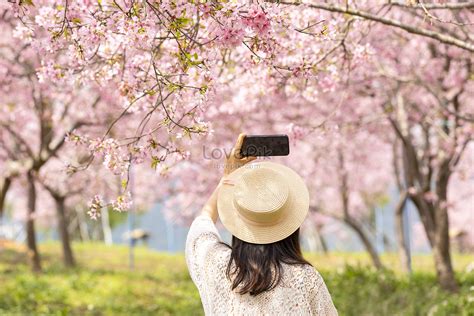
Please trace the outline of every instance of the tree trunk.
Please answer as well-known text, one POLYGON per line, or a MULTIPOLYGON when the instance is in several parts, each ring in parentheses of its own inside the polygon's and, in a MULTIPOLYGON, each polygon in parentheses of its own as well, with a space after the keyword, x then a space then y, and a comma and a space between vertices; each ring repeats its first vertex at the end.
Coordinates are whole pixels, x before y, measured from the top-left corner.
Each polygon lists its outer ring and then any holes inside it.
POLYGON ((3 178, 1 183, 0 184, 0 218, 3 216, 5 205, 6 196, 11 184, 11 179, 10 177, 6 177, 4 178, 3 178))
POLYGON ((350 218, 346 218, 345 217, 344 222, 352 228, 357 234, 366 249, 369 254, 373 264, 377 270, 380 270, 384 268, 384 267, 376 250, 374 246, 365 232, 359 223, 350 218))
POLYGON ((433 251, 437 276, 438 279, 442 288, 448 291, 453 292, 457 292, 459 289, 458 285, 455 279, 449 247, 449 236, 445 236, 444 232, 439 232, 435 246, 433 247, 433 251))
MULTIPOLYGON (((458 116, 454 115, 454 120, 446 114, 442 116, 441 132, 453 142, 454 148, 460 145, 461 151, 440 151, 434 156, 432 152, 432 144, 439 143, 440 139, 433 130, 438 128, 438 123, 427 121, 420 121, 411 126, 406 114, 404 98, 398 86, 395 92, 396 100, 392 100, 397 108, 397 117, 388 113, 387 117, 397 137, 401 141, 403 150, 403 172, 405 180, 405 187, 410 193, 409 197, 416 207, 432 250, 439 284, 448 291, 454 292, 459 289, 454 276, 450 252, 449 223, 447 206, 447 191, 449 179, 459 160, 468 142, 461 141, 458 133, 460 124, 458 116), (416 137, 417 142, 413 142, 413 136, 410 130, 416 126, 420 127, 424 137, 416 137), (425 195, 430 194, 430 199, 425 195)), ((459 94, 458 94, 446 104, 444 98, 439 98, 441 107, 451 107, 456 114, 460 111, 459 94)), ((447 57, 444 70, 448 71, 451 63, 447 57)), ((433 45, 430 49, 433 57, 438 53, 433 45)), ((438 82, 442 87, 442 78, 438 82)), ((412 108, 417 107, 410 104, 412 108)))
POLYGON ((64 265, 67 267, 72 267, 76 266, 69 236, 68 227, 68 223, 65 205, 65 199, 62 197, 55 197, 56 208, 58 217, 58 232, 60 236, 62 244, 63 256, 64 265))
POLYGON ((343 156, 342 149, 338 151, 339 175, 340 185, 339 190, 340 196, 341 194, 342 210, 344 215, 342 219, 343 219, 345 223, 355 230, 365 248, 369 254, 376 269, 379 270, 383 269, 383 265, 375 248, 370 241, 362 226, 357 222, 352 217, 349 212, 349 191, 347 175, 347 171, 345 167, 344 154, 343 156))
POLYGON ((406 192, 400 192, 400 197, 395 210, 396 234, 397 234, 398 250, 399 256, 401 263, 402 269, 407 273, 412 273, 411 260, 410 254, 409 250, 407 246, 408 245, 408 241, 405 234, 405 224, 403 219, 404 209, 406 204, 407 194, 406 192))
POLYGON ((393 243, 388 237, 386 234, 383 234, 383 241, 384 247, 386 251, 392 251, 393 249, 393 243))
MULTIPOLYGON (((449 159, 445 159, 440 165, 434 183, 432 178, 433 172, 428 173, 430 176, 424 182, 428 186, 421 188, 424 190, 409 197, 415 205, 424 227, 429 243, 432 248, 434 260, 438 281, 442 288, 451 292, 456 292, 458 289, 458 285, 455 280, 450 251, 449 228, 448 211, 446 206, 447 202, 447 188, 451 172, 449 159), (424 197, 425 192, 432 190, 431 186, 433 182, 437 198, 436 202, 427 201, 424 197)), ((415 173, 419 171, 416 155, 407 151, 405 146, 404 162, 406 181, 410 187, 416 187, 414 178, 421 178, 415 173)), ((409 149, 412 147, 407 145, 409 149)))
POLYGON ((327 243, 323 235, 318 231, 316 233, 318 237, 323 253, 326 254, 328 253, 328 248, 327 243))
POLYGON ((345 162, 342 150, 338 151, 339 174, 340 186, 339 191, 341 199, 343 212, 343 221, 352 228, 353 228, 359 237, 370 256, 373 263, 377 270, 380 270, 384 268, 382 263, 376 250, 363 228, 359 223, 354 220, 349 211, 349 197, 348 180, 347 171, 345 168, 345 162))
POLYGON ((112 233, 109 217, 109 212, 107 208, 102 208, 101 211, 101 222, 105 244, 109 246, 113 244, 112 233))
POLYGON ((75 208, 78 219, 78 223, 81 239, 83 241, 90 241, 90 237, 89 232, 84 214, 83 210, 81 208, 77 207, 75 208))
POLYGON ((450 162, 449 160, 445 160, 441 165, 436 178, 436 193, 438 200, 433 207, 434 215, 434 220, 436 224, 434 235, 433 251, 438 280, 445 290, 452 292, 457 292, 459 289, 458 285, 455 279, 452 263, 450 248, 449 229, 449 218, 447 204, 447 191, 451 173, 450 162))
MULTIPOLYGON (((442 288, 451 292, 457 292, 458 288, 457 282, 455 280, 450 251, 449 228, 448 212, 446 206, 441 206, 446 204, 446 200, 440 200, 437 207, 432 207, 425 205, 416 204, 430 244, 432 248, 433 255, 438 281, 442 288), (430 214, 432 214, 434 218, 430 218, 430 214), (425 220, 428 217, 430 221, 425 220)), ((420 199, 414 198, 414 202, 420 199)))
POLYGON ((42 270, 41 265, 41 261, 39 252, 37 247, 34 218, 35 213, 36 209, 36 189, 33 175, 30 170, 27 175, 28 183, 28 193, 27 222, 26 226, 27 232, 27 238, 28 256, 31 262, 32 266, 32 270, 35 272, 39 272, 42 270))

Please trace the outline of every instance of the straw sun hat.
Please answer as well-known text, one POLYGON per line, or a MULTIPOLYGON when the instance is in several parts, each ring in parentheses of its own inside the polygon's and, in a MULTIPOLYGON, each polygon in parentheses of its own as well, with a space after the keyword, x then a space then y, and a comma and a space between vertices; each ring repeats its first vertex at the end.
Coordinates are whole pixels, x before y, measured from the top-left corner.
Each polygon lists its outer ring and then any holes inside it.
POLYGON ((293 170, 283 165, 266 161, 247 164, 227 175, 218 192, 218 210, 219 216, 225 228, 236 237, 246 242, 258 244, 266 244, 279 241, 289 236, 297 230, 303 222, 308 212, 309 206, 309 195, 308 190, 302 178, 293 170))

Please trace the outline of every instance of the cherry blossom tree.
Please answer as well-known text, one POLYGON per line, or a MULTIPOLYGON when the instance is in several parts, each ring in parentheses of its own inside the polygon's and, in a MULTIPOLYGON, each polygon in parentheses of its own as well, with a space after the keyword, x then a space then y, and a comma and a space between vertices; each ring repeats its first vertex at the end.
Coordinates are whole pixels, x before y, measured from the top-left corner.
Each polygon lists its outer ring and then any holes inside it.
MULTIPOLYGON (((0 111, 1 139, 2 171, 2 211, 7 192, 13 181, 18 178, 26 179, 25 195, 28 202, 26 203, 28 214, 26 218, 27 243, 32 262, 32 266, 35 271, 41 270, 40 258, 36 243, 35 227, 34 223, 37 206, 38 187, 37 178, 40 172, 50 160, 54 159, 64 147, 68 135, 81 128, 90 127, 107 121, 107 111, 99 120, 96 114, 104 110, 100 105, 101 93, 88 87, 62 86, 56 83, 45 83, 37 77, 36 71, 41 63, 41 56, 34 47, 35 43, 25 38, 13 28, 19 23, 12 14, 11 10, 2 8, 1 25, 6 34, 2 34, 2 44, 0 48, 0 74, 2 105, 0 111)), ((62 215, 60 205, 58 204, 58 214, 62 215)), ((106 108, 111 111, 110 107, 106 108)))
MULTIPOLYGON (((397 139, 395 152, 398 168, 398 182, 401 189, 401 206, 407 197, 416 205, 434 255, 438 276, 442 285, 448 289, 456 289, 450 256, 449 235, 449 201, 448 196, 450 177, 457 172, 459 163, 469 143, 473 138, 473 107, 468 104, 473 97, 472 68, 472 55, 451 47, 435 45, 431 42, 421 42, 394 35, 393 43, 404 41, 405 43, 395 58, 380 58, 377 71, 380 75, 368 88, 369 93, 385 94, 386 100, 382 105, 397 139), (412 49, 416 49, 416 57, 407 53, 412 49), (382 92, 380 85, 385 87, 382 92)), ((387 51, 388 46, 380 47, 381 54, 387 51)))
MULTIPOLYGON (((329 180, 313 184, 317 188, 326 186, 339 197, 332 214, 337 214, 365 240, 355 221, 369 209, 387 183, 387 175, 396 173, 401 194, 400 205, 408 198, 415 203, 432 247, 440 283, 447 289, 456 290, 449 249, 448 184, 472 138, 472 112, 467 105, 472 93, 471 63, 474 46, 471 34, 472 2, 424 3, 420 1, 342 1, 338 4, 293 2, 288 1, 243 3, 237 2, 137 1, 82 1, 29 0, 14 2, 4 13, 19 44, 5 55, 7 60, 23 60, 16 50, 24 45, 30 53, 39 56, 26 73, 31 82, 23 81, 23 91, 38 86, 32 95, 37 104, 49 104, 37 95, 43 90, 69 98, 79 107, 93 108, 85 122, 93 122, 105 112, 108 118, 93 132, 83 128, 65 129, 69 140, 89 150, 90 159, 69 169, 76 171, 89 167, 94 160, 101 160, 109 171, 122 177, 123 191, 115 201, 121 202, 127 195, 128 173, 131 165, 146 163, 163 174, 171 176, 172 166, 179 165, 184 181, 169 181, 169 190, 162 190, 163 196, 183 189, 190 193, 186 197, 169 199, 170 207, 179 200, 181 219, 193 214, 191 207, 207 189, 206 184, 188 190, 190 181, 205 184, 209 176, 199 171, 215 162, 216 148, 196 148, 195 143, 211 142, 222 149, 241 130, 258 133, 286 130, 317 156, 308 161, 304 155, 292 161, 299 170, 329 180), (392 152, 392 157, 379 157, 379 165, 366 165, 370 151, 392 152), (320 174, 317 162, 328 165, 324 174, 320 174), (374 147, 364 146, 363 138, 369 139, 374 147), (394 143, 395 150, 386 150, 386 144, 394 143), (355 173, 359 167, 368 178, 355 173), (11 18, 11 10, 15 11, 18 19, 11 18), (204 157, 205 152, 211 154, 211 160, 204 157), (334 159, 316 158, 326 155, 334 159)), ((16 172, 6 167, 1 167, 7 171, 0 192, 6 192, 16 172)), ((31 140, 16 140, 15 144, 26 157, 31 140)), ((16 82, 15 71, 4 65, 5 82, 16 82)), ((92 202, 92 215, 106 204, 98 195, 92 202)), ((314 200, 319 209, 328 207, 324 200, 314 200)), ((51 114, 65 107, 52 106, 51 114)), ((5 155, 17 152, 6 149, 5 155)), ((25 93, 21 98, 32 98, 25 93)))
POLYGON ((35 44, 35 48, 41 55, 41 65, 37 70, 39 81, 55 83, 68 86, 83 85, 109 91, 109 98, 122 105, 123 111, 117 115, 98 140, 81 134, 75 134, 76 139, 107 160, 106 166, 113 171, 127 169, 131 155, 139 154, 147 158, 155 166, 162 161, 161 155, 155 152, 159 149, 182 153, 174 135, 204 134, 208 129, 208 123, 203 120, 208 102, 220 87, 213 83, 223 68, 243 65, 237 74, 253 67, 276 74, 280 72, 308 72, 323 60, 325 43, 338 31, 334 21, 331 36, 326 36, 329 27, 321 14, 312 12, 306 16, 313 25, 309 27, 298 18, 298 10, 292 7, 282 11, 270 4, 240 6, 236 3, 195 3, 114 1, 89 2, 51 1, 18 2, 13 5, 20 19, 15 30, 19 37, 35 44), (295 51, 292 58, 278 52, 290 39, 302 46, 315 40, 320 48, 311 51, 310 59, 295 51), (126 115, 136 117, 135 133, 129 133, 129 129, 115 128, 126 115), (308 32, 318 35, 308 37, 308 32))

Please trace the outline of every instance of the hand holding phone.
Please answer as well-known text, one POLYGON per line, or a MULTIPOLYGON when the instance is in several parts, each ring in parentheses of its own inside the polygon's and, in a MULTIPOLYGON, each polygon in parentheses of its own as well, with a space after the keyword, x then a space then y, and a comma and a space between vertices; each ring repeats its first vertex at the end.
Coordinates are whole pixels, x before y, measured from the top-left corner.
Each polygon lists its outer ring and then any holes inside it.
POLYGON ((224 167, 224 175, 226 175, 241 167, 247 163, 252 161, 257 158, 253 156, 244 156, 240 155, 243 142, 246 136, 243 132, 239 136, 235 145, 231 152, 231 154, 227 156, 224 167))
POLYGON ((289 139, 287 135, 248 135, 244 138, 240 153, 243 157, 252 156, 284 156, 289 155, 289 139))

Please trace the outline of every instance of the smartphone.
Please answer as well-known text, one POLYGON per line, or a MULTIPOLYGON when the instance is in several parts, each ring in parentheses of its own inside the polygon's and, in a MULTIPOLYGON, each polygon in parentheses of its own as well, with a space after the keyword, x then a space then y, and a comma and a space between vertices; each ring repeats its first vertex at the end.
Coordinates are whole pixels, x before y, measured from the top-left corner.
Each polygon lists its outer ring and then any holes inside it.
POLYGON ((240 154, 245 157, 248 156, 284 156, 289 155, 289 139, 287 135, 248 135, 244 138, 240 154))

